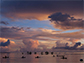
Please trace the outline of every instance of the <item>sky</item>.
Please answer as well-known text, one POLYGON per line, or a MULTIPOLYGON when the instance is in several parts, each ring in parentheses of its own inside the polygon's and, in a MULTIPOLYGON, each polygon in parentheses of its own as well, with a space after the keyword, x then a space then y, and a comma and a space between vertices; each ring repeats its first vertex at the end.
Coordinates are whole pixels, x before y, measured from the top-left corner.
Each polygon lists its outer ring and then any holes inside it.
POLYGON ((0 52, 18 52, 35 51, 74 51, 83 51, 84 49, 84 39, 83 26, 84 22, 83 9, 84 4, 83 6, 84 1, 82 0, 58 0, 60 1, 56 0, 1 0, 0 3, 1 4, 0 9, 1 7, 0 14, 1 18, 0 19, 0 52))

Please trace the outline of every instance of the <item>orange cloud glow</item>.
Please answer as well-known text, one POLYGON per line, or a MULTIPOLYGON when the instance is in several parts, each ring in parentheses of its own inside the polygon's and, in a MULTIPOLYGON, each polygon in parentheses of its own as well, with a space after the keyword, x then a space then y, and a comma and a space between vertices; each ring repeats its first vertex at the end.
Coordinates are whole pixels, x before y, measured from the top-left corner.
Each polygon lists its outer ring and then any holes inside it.
POLYGON ((36 19, 41 21, 42 20, 48 20, 48 18, 49 14, 41 13, 14 13, 10 14, 7 14, 6 16, 12 19, 19 19, 17 18, 22 19, 30 19, 28 20, 36 19), (9 16, 12 15, 14 16, 9 16))

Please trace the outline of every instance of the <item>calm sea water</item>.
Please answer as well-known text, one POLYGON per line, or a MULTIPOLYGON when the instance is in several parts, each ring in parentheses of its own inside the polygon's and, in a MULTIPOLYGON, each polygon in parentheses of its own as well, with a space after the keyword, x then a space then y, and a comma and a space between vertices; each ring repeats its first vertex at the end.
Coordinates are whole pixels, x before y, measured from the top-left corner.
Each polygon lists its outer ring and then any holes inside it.
POLYGON ((33 54, 29 55, 25 52, 24 54, 20 53, 0 53, 0 63, 79 63, 84 63, 84 56, 84 52, 65 52, 67 53, 63 52, 53 52, 55 53, 52 55, 49 51, 49 54, 47 55, 45 55, 45 52, 42 56, 39 51, 38 53, 37 51, 37 54, 31 53, 33 54), (66 55, 64 56, 68 58, 66 59, 61 59, 61 57, 57 57, 56 55, 66 55), (10 57, 8 58, 2 58, 2 57, 6 56, 5 55, 10 57), (40 58, 35 58, 36 56, 40 56, 40 58), (20 58, 23 56, 27 57, 25 58, 20 58), (81 62, 80 59, 83 59, 83 61, 81 62), (56 56, 54 58, 53 55, 54 55, 56 56))

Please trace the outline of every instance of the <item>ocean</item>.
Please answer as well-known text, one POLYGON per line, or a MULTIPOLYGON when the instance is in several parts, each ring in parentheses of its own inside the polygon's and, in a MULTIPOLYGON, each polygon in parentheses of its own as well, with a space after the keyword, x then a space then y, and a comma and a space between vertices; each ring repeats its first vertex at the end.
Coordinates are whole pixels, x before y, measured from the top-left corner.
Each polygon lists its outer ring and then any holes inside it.
POLYGON ((42 56, 41 53, 42 52, 37 52, 37 54, 33 54, 35 53, 33 51, 31 55, 29 54, 26 53, 28 52, 24 52, 23 55, 20 51, 19 53, 0 53, 0 63, 84 63, 84 52, 54 52, 52 56, 51 52, 50 51, 48 55, 44 54, 46 53, 44 51, 42 56), (62 57, 57 57, 57 55, 64 55, 64 57, 68 58, 66 59, 62 59, 62 57), (4 56, 8 56, 10 58, 3 58, 4 56), (22 56, 27 57, 25 58, 21 58, 22 56), (41 58, 34 58, 38 56, 41 58), (83 61, 80 61, 80 59, 83 59, 83 61), (54 54, 55 57, 53 57, 54 54))

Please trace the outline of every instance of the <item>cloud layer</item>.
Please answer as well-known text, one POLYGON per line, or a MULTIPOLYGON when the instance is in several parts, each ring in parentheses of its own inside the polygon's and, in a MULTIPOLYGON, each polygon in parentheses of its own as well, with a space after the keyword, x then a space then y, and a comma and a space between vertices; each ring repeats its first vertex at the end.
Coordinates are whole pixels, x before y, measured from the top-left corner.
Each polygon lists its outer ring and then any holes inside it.
POLYGON ((58 31, 47 29, 31 29, 33 28, 24 30, 24 28, 14 27, 1 27, 0 30, 1 28, 0 35, 1 33, 1 37, 5 38, 18 39, 29 39, 42 40, 48 40, 46 41, 60 38, 70 38, 70 40, 73 39, 79 39, 84 38, 83 35, 83 31, 82 30, 80 31, 69 33, 62 33, 62 31, 58 31))
POLYGON ((82 0, 80 1, 68 1, 70 2, 66 1, 2 1, 1 4, 2 8, 1 6, 2 12, 1 10, 2 16, 3 16, 13 19, 31 19, 44 20, 49 18, 47 18, 48 16, 49 15, 56 12, 69 13, 67 14, 74 15, 76 17, 80 17, 78 18, 82 17, 83 13, 83 5, 82 0))
POLYGON ((76 19, 73 17, 72 17, 68 14, 63 14, 60 12, 56 13, 55 13, 49 16, 50 20, 54 26, 56 28, 65 30, 74 29, 83 29, 83 26, 84 20, 80 19, 76 19))
MULTIPOLYGON (((35 29, 31 28, 27 29, 22 27, 18 28, 20 27, 2 27, 0 29, 2 30, 0 31, 1 35, 0 37, 1 37, 9 39, 18 40, 22 40, 22 42, 19 42, 19 45, 16 45, 13 43, 14 44, 9 46, 12 47, 14 49, 15 48, 20 50, 21 51, 34 50, 32 51, 36 50, 40 50, 38 51, 42 50, 40 51, 45 50, 49 50, 47 49, 52 48, 55 43, 55 41, 58 41, 59 40, 63 42, 64 43, 59 44, 61 43, 59 42, 56 44, 59 45, 59 46, 64 48, 65 50, 65 43, 67 48, 70 49, 72 48, 69 47, 68 48, 66 42, 67 44, 68 42, 68 46, 70 42, 71 44, 72 43, 74 47, 73 48, 74 48, 78 45, 75 43, 79 41, 79 40, 84 38, 83 35, 83 31, 82 30, 75 32, 68 33, 64 33, 61 31, 57 31, 48 29, 38 28, 40 29, 35 29), (44 43, 39 43, 42 41, 44 43), (52 46, 51 44, 52 42, 52 46)), ((82 45, 82 49, 79 50, 83 50, 83 46, 82 45)), ((3 42, 2 40, 1 42, 3 42)))

